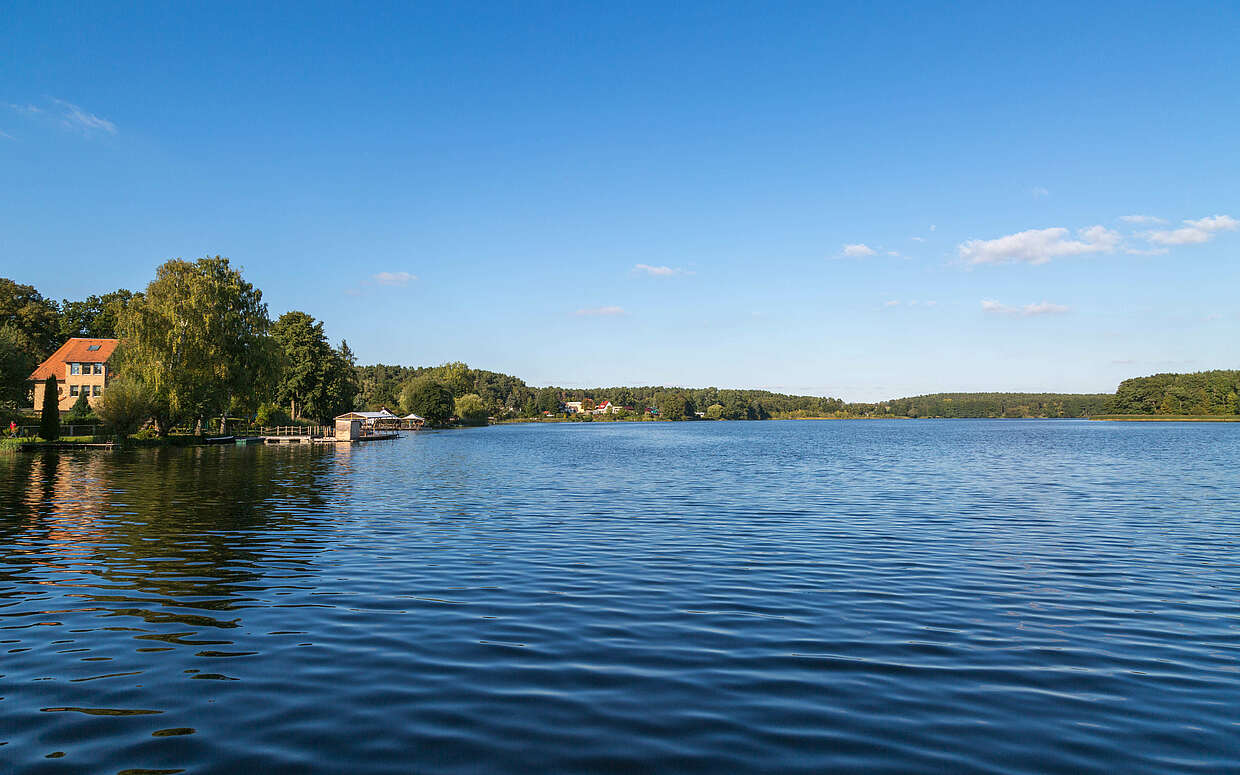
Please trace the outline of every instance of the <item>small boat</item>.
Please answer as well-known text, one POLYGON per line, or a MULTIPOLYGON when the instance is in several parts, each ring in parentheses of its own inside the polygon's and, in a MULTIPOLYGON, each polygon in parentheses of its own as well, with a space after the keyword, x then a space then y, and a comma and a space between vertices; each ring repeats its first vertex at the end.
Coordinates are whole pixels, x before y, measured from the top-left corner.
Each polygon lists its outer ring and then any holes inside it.
POLYGON ((236 440, 236 436, 218 436, 216 437, 209 437, 204 440, 206 444, 231 444, 236 440))

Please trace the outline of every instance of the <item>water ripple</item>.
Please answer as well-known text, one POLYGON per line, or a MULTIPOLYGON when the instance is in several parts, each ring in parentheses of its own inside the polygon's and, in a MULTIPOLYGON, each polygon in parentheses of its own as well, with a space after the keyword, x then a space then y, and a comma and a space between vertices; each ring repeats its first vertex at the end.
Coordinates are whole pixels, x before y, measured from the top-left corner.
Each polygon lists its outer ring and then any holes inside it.
POLYGON ((510 426, 411 436, 392 443, 333 448, 228 448, 0 456, 0 758, 17 771, 181 772, 821 772, 825 770, 992 772, 1240 772, 1240 538, 1240 426, 997 421, 510 426))

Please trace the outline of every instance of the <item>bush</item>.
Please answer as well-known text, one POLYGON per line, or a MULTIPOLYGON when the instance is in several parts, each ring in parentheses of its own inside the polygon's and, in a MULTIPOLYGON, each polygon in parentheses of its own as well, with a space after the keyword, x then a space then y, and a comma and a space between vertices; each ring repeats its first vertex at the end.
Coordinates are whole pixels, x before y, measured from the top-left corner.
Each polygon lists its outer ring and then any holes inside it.
POLYGON ((293 422, 288 412, 281 406, 269 403, 264 403, 259 408, 256 414, 255 423, 260 426, 281 426, 292 425, 293 422))
POLYGON ((488 418, 488 414, 480 395, 470 393, 457 398, 454 405, 456 415, 462 424, 469 425, 486 425, 488 418))
POLYGON ((77 400, 66 415, 64 420, 69 423, 83 423, 95 419, 87 393, 84 389, 79 395, 77 400))
POLYGON ((122 443, 152 416, 152 403, 146 388, 141 384, 121 378, 113 381, 103 393, 96 410, 97 415, 112 429, 122 443))

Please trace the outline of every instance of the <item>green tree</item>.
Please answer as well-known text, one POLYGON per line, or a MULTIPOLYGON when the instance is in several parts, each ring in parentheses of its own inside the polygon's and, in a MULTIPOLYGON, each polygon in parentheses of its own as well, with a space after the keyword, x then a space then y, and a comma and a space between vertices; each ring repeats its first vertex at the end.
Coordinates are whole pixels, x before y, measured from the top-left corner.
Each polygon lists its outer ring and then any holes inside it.
POLYGON ((403 411, 415 413, 423 418, 429 425, 443 425, 449 421, 455 409, 454 401, 450 390, 436 379, 428 374, 410 379, 401 392, 401 404, 403 411))
POLYGON ((559 391, 553 388, 548 387, 539 389, 536 394, 535 403, 536 409, 540 412, 554 412, 558 411, 560 404, 559 391))
POLYGON ((279 346, 282 356, 280 376, 276 393, 279 399, 289 406, 289 414, 295 420, 305 414, 319 417, 326 402, 324 376, 332 351, 324 332, 324 324, 304 312, 290 311, 281 316, 271 327, 271 336, 279 346))
POLYGON ((17 329, 10 324, 0 325, 0 403, 7 404, 14 408, 27 405, 30 391, 29 378, 37 363, 29 352, 25 339, 17 329))
POLYGON ((120 318, 133 296, 132 292, 126 289, 119 289, 101 296, 91 295, 82 301, 63 300, 60 306, 59 335, 62 340, 74 337, 101 338, 117 338, 120 318))
POLYGON ((434 371, 434 376, 446 387, 451 391, 454 397, 462 396, 472 391, 475 383, 475 377, 471 369, 464 362, 450 362, 437 367, 434 371))
POLYGON ((158 268, 156 277, 143 294, 136 294, 122 316, 121 334, 126 339, 123 372, 144 384, 153 396, 160 433, 165 435, 169 418, 197 419, 222 413, 237 398, 255 405, 269 392, 276 375, 277 353, 267 334, 271 325, 261 291, 244 281, 240 272, 231 267, 228 259, 217 256, 190 262, 174 258, 158 268))
POLYGON ((354 409, 360 388, 354 353, 343 339, 340 348, 333 350, 324 375, 324 392, 325 400, 321 422, 325 423, 337 416, 354 409))
POLYGON ((97 415, 115 434, 119 443, 125 444, 130 436, 140 428, 152 415, 152 407, 150 397, 145 386, 133 380, 122 377, 112 381, 104 392, 95 409, 97 415))
POLYGON ((707 407, 705 414, 706 419, 713 420, 719 420, 723 418, 724 407, 720 404, 716 403, 707 407))
POLYGON ((11 325, 20 335, 22 347, 32 359, 38 362, 50 355, 59 345, 59 311, 55 302, 44 298, 32 286, 19 284, 10 279, 0 277, 0 326, 11 325))
POLYGON ((751 408, 741 393, 737 392, 733 392, 726 397, 723 410, 723 418, 730 420, 747 420, 752 419, 750 414, 751 408))
POLYGON ((470 425, 486 425, 488 417, 487 410, 480 395, 470 393, 455 399, 454 407, 456 415, 463 424, 470 425))
POLYGON ((60 435, 59 397, 57 380, 54 375, 49 375, 46 379, 44 385, 44 391, 39 429, 39 437, 49 441, 58 439, 60 435))
POLYGON ((665 420, 680 421, 692 416, 694 410, 683 393, 671 392, 661 394, 657 399, 656 405, 659 411, 660 418, 665 420))

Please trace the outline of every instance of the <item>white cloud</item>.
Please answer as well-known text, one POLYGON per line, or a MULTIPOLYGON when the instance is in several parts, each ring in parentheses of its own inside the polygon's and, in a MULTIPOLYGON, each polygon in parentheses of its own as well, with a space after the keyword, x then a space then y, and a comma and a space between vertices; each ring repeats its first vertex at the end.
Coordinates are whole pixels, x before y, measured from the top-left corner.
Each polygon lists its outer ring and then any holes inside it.
POLYGON ((1167 223, 1164 219, 1154 216, 1135 214, 1137 215, 1130 215, 1120 216, 1118 220, 1126 223, 1137 224, 1158 224, 1167 223))
POLYGON ((844 244, 842 251, 842 255, 848 257, 863 257, 872 256, 877 253, 874 249, 863 243, 858 243, 854 244, 844 244))
POLYGON ((1141 235, 1150 243, 1163 246, 1172 246, 1203 243, 1212 239, 1218 232, 1236 230, 1240 225, 1240 221, 1226 215, 1215 215, 1196 220, 1184 220, 1185 226, 1177 229, 1152 231, 1146 232, 1141 235))
POLYGON ((1043 187, 1037 186, 1039 187, 1033 187, 1030 191, 1031 195, 1035 198, 1044 198, 1049 196, 1050 194, 1049 190, 1043 187))
POLYGON ((1058 227, 1024 231, 990 240, 973 239, 960 244, 958 248, 959 257, 966 263, 972 265, 1020 262, 1035 264, 1046 263, 1057 257, 1112 251, 1118 246, 1121 238, 1117 232, 1098 225, 1077 231, 1079 239, 1069 239, 1069 229, 1058 227))
POLYGON ((932 232, 936 231, 937 227, 937 226, 933 224, 929 226, 929 230, 932 232))
POLYGON ((63 100, 53 98, 51 101, 62 108, 63 112, 60 122, 66 127, 87 134, 98 131, 113 135, 117 134, 117 127, 113 122, 86 111, 78 106, 63 100))
POLYGON ((401 271, 399 272, 382 272, 372 275, 372 279, 381 285, 397 287, 404 286, 413 281, 419 279, 414 275, 408 272, 401 271))
POLYGON ((887 253, 888 256, 898 257, 902 255, 897 251, 893 250, 888 250, 887 253))
POLYGON ((619 316, 625 314, 625 310, 619 306, 603 306, 595 308, 585 308, 577 310, 574 314, 578 316, 619 316))
POLYGON ((899 306, 902 302, 898 300, 889 300, 883 303, 883 308, 889 308, 899 306))
POLYGON ((42 109, 34 105, 29 104, 21 105, 10 103, 7 106, 11 109, 19 113, 28 114, 37 114, 42 112, 42 109))
POLYGON ((1068 312, 1070 308, 1066 306, 1045 301, 1020 306, 1006 305, 994 300, 982 300, 981 305, 982 310, 987 313, 1021 317, 1029 317, 1053 314, 1060 314, 1068 312))
POLYGON ((923 242, 926 240, 922 237, 918 236, 914 236, 910 238, 913 241, 919 242, 923 242))
POLYGON ((682 269, 665 266, 653 266, 639 263, 635 265, 633 271, 646 274, 652 276, 670 276, 690 274, 692 273, 682 269))
POLYGON ((13 136, 1 130, 0 131, 0 138, 12 140, 15 139, 13 136))

